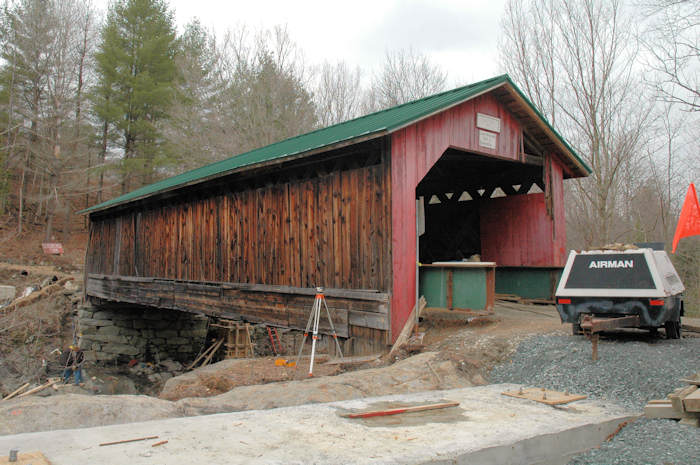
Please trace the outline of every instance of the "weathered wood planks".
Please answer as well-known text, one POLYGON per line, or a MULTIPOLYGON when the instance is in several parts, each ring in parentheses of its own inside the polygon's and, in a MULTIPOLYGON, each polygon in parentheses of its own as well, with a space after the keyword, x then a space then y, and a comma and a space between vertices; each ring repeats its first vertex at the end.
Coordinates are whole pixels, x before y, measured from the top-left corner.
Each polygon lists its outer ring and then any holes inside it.
POLYGON ((89 273, 124 276, 144 276, 186 280, 268 284, 307 288, 319 286, 336 288, 388 290, 386 274, 389 269, 390 234, 388 228, 389 205, 386 190, 386 162, 367 166, 347 166, 343 169, 301 180, 292 180, 241 191, 220 188, 206 194, 193 194, 161 204, 121 211, 115 216, 91 217, 93 232, 89 242, 87 260, 89 273))
MULTIPOLYGON (((89 274, 87 281, 87 294, 102 299, 193 312, 222 317, 241 317, 247 320, 298 329, 305 328, 315 293, 315 289, 250 284, 179 281, 153 278, 117 277, 89 274)), ((361 290, 329 289, 324 293, 339 337, 371 338, 381 345, 386 345, 386 334, 389 327, 388 294, 361 290)), ((320 322, 320 331, 330 335, 330 327, 324 315, 320 322)))

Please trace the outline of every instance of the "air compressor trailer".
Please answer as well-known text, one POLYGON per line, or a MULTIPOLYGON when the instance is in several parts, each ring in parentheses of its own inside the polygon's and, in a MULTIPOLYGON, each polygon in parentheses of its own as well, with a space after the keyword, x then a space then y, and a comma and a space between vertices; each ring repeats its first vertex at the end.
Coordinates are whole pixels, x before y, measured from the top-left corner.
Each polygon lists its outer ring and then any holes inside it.
POLYGON ((628 250, 605 250, 571 251, 568 258, 556 291, 556 306, 562 322, 571 323, 573 334, 582 334, 582 324, 590 330, 592 320, 599 330, 620 327, 638 327, 654 331, 661 327, 665 327, 666 337, 670 339, 680 339, 681 317, 684 313, 682 293, 685 289, 678 274, 665 251, 648 248, 636 248, 628 250))

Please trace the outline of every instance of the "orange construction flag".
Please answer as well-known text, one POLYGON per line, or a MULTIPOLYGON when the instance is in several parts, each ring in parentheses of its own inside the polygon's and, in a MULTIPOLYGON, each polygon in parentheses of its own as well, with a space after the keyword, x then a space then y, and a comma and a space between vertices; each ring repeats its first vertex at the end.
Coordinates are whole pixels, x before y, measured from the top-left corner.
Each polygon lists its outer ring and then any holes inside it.
POLYGON ((682 238, 700 234, 700 206, 694 184, 690 183, 680 215, 677 225, 673 241, 672 249, 672 253, 675 253, 678 242, 682 238))

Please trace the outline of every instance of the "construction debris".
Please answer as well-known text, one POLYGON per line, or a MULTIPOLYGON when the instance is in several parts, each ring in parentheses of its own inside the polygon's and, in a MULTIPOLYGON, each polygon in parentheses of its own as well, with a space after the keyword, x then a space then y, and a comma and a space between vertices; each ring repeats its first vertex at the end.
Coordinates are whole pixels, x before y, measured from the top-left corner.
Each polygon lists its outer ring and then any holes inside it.
POLYGON ((416 322, 420 316, 421 313, 426 306, 427 302, 424 296, 421 296, 418 303, 418 308, 414 307, 402 330, 391 349, 389 353, 390 360, 397 352, 403 346, 408 342, 416 322))
POLYGON ((148 440, 157 439, 160 437, 156 435, 157 436, 150 436, 131 439, 122 440, 104 443, 99 444, 100 447, 128 443, 141 441, 148 440))
POLYGON ((517 391, 506 391, 501 394, 512 397, 531 400, 549 405, 560 405, 580 400, 587 399, 586 395, 571 394, 565 391, 565 392, 550 390, 543 388, 521 388, 517 391))
POLYGON ((213 356, 218 350, 224 342, 224 339, 220 339, 214 341, 211 345, 195 358, 195 360, 189 365, 186 368, 187 371, 191 370, 198 366, 204 366, 208 364, 211 360, 213 356))
POLYGON ((249 357, 253 358, 255 355, 251 339, 250 326, 248 323, 241 323, 235 320, 219 319, 219 322, 210 324, 210 326, 220 328, 224 330, 226 340, 225 344, 226 350, 226 358, 242 358, 249 357))
POLYGON ((56 384, 60 382, 60 380, 58 379, 53 378, 51 379, 45 383, 30 390, 18 395, 17 397, 20 398, 34 394, 39 392, 56 384))
POLYGON ((649 418, 660 418, 680 420, 680 423, 693 426, 700 427, 700 372, 689 379, 682 380, 690 385, 675 390, 667 396, 669 399, 653 400, 649 401, 644 409, 645 416, 649 418))
POLYGON ((379 410, 347 414, 341 415, 348 418, 366 418, 392 415, 430 410, 441 409, 459 406, 460 402, 446 402, 444 403, 439 403, 397 408, 393 409, 379 410))
POLYGON ((6 306, 1 309, 0 311, 5 313, 30 304, 45 296, 47 296, 63 290, 63 285, 67 282, 74 279, 73 277, 65 277, 43 288, 37 292, 33 292, 23 297, 19 297, 6 306))
POLYGON ((25 383, 14 391, 6 396, 0 401, 5 401, 10 399, 16 396, 30 385, 29 383, 25 383))

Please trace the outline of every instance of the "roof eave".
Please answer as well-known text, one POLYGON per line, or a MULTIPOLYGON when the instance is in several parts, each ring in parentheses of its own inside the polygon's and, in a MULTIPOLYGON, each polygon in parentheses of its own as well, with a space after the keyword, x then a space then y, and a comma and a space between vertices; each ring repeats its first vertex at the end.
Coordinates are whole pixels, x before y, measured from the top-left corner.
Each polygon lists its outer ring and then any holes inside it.
POLYGON ((571 162, 571 166, 576 169, 578 177, 587 177, 592 171, 588 165, 553 127, 549 123, 534 105, 508 77, 505 82, 498 86, 505 86, 513 97, 520 102, 523 108, 529 113, 531 118, 537 122, 540 127, 567 158, 571 162))
POLYGON ((100 207, 99 205, 78 211, 77 214, 84 215, 90 215, 103 212, 148 199, 153 199, 184 188, 206 183, 226 176, 254 169, 286 162, 314 155, 320 153, 341 148, 381 137, 388 133, 387 129, 383 129, 378 131, 339 141, 335 143, 312 149, 269 160, 253 163, 217 173, 185 183, 180 184, 165 188, 156 192, 147 193, 140 196, 128 199, 100 207))

